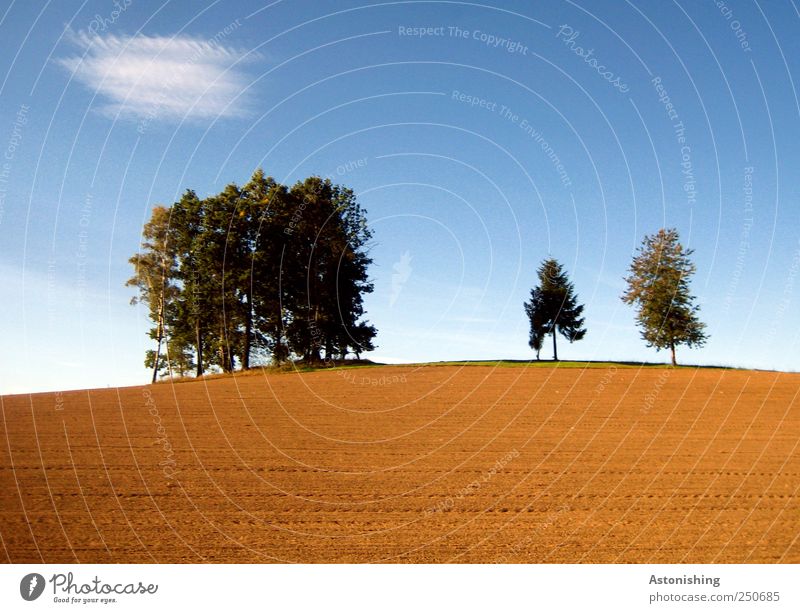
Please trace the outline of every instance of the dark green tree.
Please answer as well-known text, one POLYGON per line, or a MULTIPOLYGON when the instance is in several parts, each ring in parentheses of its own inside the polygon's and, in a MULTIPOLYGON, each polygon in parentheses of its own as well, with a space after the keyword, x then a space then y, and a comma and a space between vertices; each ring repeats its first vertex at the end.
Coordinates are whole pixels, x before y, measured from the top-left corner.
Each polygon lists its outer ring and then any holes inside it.
POLYGON ((585 306, 578 304, 573 284, 569 280, 560 263, 553 258, 548 258, 542 263, 537 271, 539 284, 532 289, 530 301, 523 304, 530 323, 530 331, 529 344, 536 352, 538 360, 544 337, 548 334, 552 334, 553 342, 553 360, 558 361, 556 337, 558 332, 572 343, 583 338, 587 332, 583 326, 585 319, 581 316, 585 306))
POLYGON ((342 358, 352 349, 356 354, 373 349, 374 328, 361 320, 363 313, 363 295, 374 290, 368 279, 367 268, 372 261, 368 254, 368 244, 371 238, 364 211, 351 190, 332 184, 330 180, 312 177, 294 185, 289 195, 293 212, 285 232, 288 238, 285 243, 283 272, 284 302, 288 309, 287 334, 292 352, 303 359, 312 362, 321 360, 323 350, 327 359, 342 358))
POLYGON ((536 353, 536 359, 540 360, 540 352, 542 348, 544 339, 549 329, 545 324, 545 310, 543 301, 542 290, 538 287, 532 288, 530 302, 525 302, 525 307, 526 313, 530 321, 529 345, 536 353))
POLYGON ((694 250, 683 248, 676 229, 660 229, 656 234, 645 236, 631 264, 629 277, 624 278, 629 287, 622 298, 625 303, 635 305, 642 338, 651 346, 659 350, 669 348, 671 352, 671 364, 677 365, 675 350, 678 345, 703 346, 708 338, 704 332, 705 326, 698 318, 699 306, 693 304, 695 297, 690 293, 689 282, 696 269, 690 258, 694 250))
POLYGON ((208 358, 226 373, 235 370, 237 355, 242 366, 249 365, 249 359, 243 356, 250 340, 244 338, 252 333, 251 318, 248 312, 249 308, 248 286, 246 278, 252 253, 252 246, 249 236, 250 221, 241 191, 237 185, 229 183, 221 193, 205 199, 202 203, 204 226, 203 231, 196 242, 204 280, 210 294, 206 296, 213 312, 213 325, 214 355, 208 358))
POLYGON ((243 276, 243 290, 252 306, 251 318, 252 334, 247 342, 250 353, 253 347, 262 352, 269 354, 274 363, 281 363, 289 357, 288 343, 285 338, 285 310, 282 298, 282 268, 287 237, 284 231, 290 221, 287 188, 268 177, 259 168, 242 189, 244 205, 247 209, 248 227, 247 242, 252 241, 250 260, 247 267, 241 271, 243 276))
POLYGON ((330 307, 330 296, 325 293, 327 289, 325 282, 330 280, 330 261, 328 246, 331 227, 325 229, 326 221, 332 216, 331 183, 318 177, 310 177, 304 181, 296 183, 289 192, 289 205, 292 215, 284 231, 286 237, 283 262, 281 268, 282 298, 286 314, 286 333, 291 351, 302 360, 316 362, 321 360, 321 352, 332 311, 330 307))
POLYGON ((367 270, 372 261, 367 252, 372 236, 367 224, 366 213, 359 204, 352 190, 335 184, 331 192, 335 214, 332 219, 336 226, 329 255, 335 264, 335 273, 332 277, 335 306, 333 324, 327 328, 325 339, 326 358, 338 357, 343 360, 351 349, 358 357, 363 352, 375 349, 372 340, 376 334, 375 328, 367 323, 360 321, 364 314, 363 295, 373 292, 374 286, 369 280, 367 270))
POLYGON ((171 229, 172 243, 176 251, 177 275, 180 291, 171 325, 175 337, 194 347, 196 375, 202 377, 207 366, 213 362, 213 349, 217 343, 215 336, 216 307, 215 302, 216 294, 213 279, 209 272, 214 256, 209 246, 207 208, 193 190, 187 190, 179 201, 171 207, 172 217, 171 229))

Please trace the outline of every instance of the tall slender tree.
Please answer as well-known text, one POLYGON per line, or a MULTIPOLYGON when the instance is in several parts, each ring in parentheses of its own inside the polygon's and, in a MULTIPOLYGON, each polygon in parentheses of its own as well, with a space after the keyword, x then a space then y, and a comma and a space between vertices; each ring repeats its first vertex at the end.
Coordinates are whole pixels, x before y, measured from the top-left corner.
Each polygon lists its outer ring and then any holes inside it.
POLYGON ((205 199, 202 204, 204 212, 205 226, 199 239, 203 273, 207 284, 211 291, 210 300, 214 315, 215 347, 214 362, 225 372, 234 371, 236 355, 241 357, 244 345, 243 333, 247 317, 242 280, 246 270, 249 257, 249 246, 246 241, 248 220, 245 216, 246 211, 242 206, 241 190, 234 184, 229 184, 217 195, 205 199))
POLYGON ((622 298, 625 303, 635 305, 637 312, 636 318, 641 330, 641 335, 648 345, 659 350, 669 348, 671 353, 671 364, 677 365, 676 346, 683 345, 691 347, 704 345, 708 337, 704 332, 705 326, 698 318, 699 306, 694 304, 695 296, 691 295, 689 284, 696 268, 690 257, 694 251, 682 247, 677 229, 662 229, 655 234, 645 236, 630 266, 630 274, 625 278, 628 288, 622 298))
POLYGON ((287 251, 287 245, 292 238, 285 232, 291 222, 292 216, 291 200, 287 188, 258 171, 244 189, 246 197, 254 211, 252 217, 255 227, 253 254, 251 263, 250 288, 253 303, 254 337, 256 343, 271 355, 273 363, 280 363, 288 359, 290 354, 286 331, 290 311, 288 299, 287 283, 293 281, 291 251, 287 251))
POLYGON ((162 206, 156 206, 153 210, 151 218, 145 225, 143 231, 143 241, 140 251, 129 260, 135 271, 133 276, 125 285, 138 287, 139 295, 131 300, 133 304, 142 301, 148 305, 149 316, 154 325, 149 334, 156 342, 156 349, 148 351, 146 365, 153 368, 152 382, 155 382, 162 367, 168 366, 168 360, 162 360, 162 346, 167 338, 167 322, 170 310, 180 291, 175 283, 176 273, 176 259, 175 252, 170 240, 170 210, 162 206))
POLYGON ((214 299, 216 296, 212 279, 208 273, 209 263, 214 260, 208 247, 206 208, 193 190, 187 190, 179 201, 171 207, 172 216, 171 233, 177 256, 177 278, 181 288, 173 319, 173 328, 175 336, 194 346, 196 375, 202 377, 208 364, 213 361, 211 348, 215 345, 213 325, 215 317, 214 299))
POLYGON ((546 334, 551 334, 553 342, 553 360, 558 361, 557 344, 557 334, 564 336, 570 343, 582 339, 586 333, 584 326, 585 319, 581 316, 585 306, 578 303, 577 296, 574 291, 574 286, 569 280, 560 263, 553 258, 547 258, 540 266, 537 273, 540 284, 532 289, 530 301, 524 303, 525 310, 530 322, 530 331, 529 344, 537 353, 537 360, 546 334))
MULTIPOLYGON (((240 359, 243 370, 249 369, 252 355, 257 347, 264 344, 265 332, 260 325, 258 295, 268 296, 277 301, 278 276, 272 271, 266 270, 264 264, 276 260, 275 248, 280 236, 276 228, 275 200, 274 192, 277 185, 272 177, 266 177, 262 169, 257 169, 248 182, 241 188, 237 222, 240 228, 239 235, 242 244, 238 253, 240 259, 237 266, 236 280, 240 297, 244 326, 240 359)), ((266 309, 274 315, 280 315, 280 305, 266 309)))
POLYGON ((293 210, 291 221, 285 231, 286 237, 282 271, 283 302, 288 311, 286 331, 292 352, 308 362, 320 361, 330 310, 326 308, 329 302, 324 281, 330 279, 329 270, 330 259, 328 251, 330 228, 324 228, 333 211, 331 200, 331 182, 317 177, 311 177, 295 184, 290 191, 290 206, 293 210))

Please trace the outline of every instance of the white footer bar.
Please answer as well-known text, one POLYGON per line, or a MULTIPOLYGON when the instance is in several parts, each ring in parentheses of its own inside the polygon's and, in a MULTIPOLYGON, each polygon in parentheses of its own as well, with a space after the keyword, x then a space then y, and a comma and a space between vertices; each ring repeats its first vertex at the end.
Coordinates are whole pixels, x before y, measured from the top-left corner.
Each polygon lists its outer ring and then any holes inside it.
POLYGON ((242 610, 342 613, 426 612, 577 611, 698 611, 800 611, 800 567, 794 565, 350 565, 141 565, 5 565, 0 578, 0 610, 5 611, 223 611, 227 613, 242 610))

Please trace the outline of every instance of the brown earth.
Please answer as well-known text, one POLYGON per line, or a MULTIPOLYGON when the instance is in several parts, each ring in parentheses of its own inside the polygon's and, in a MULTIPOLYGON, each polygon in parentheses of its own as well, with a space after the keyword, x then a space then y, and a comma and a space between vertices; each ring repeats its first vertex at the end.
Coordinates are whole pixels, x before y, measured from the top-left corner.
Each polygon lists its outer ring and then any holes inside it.
POLYGON ((172 385, 0 397, 0 557, 11 562, 460 562, 800 562, 800 374, 699 369, 597 369, 407 366, 290 374, 263 374, 172 385))

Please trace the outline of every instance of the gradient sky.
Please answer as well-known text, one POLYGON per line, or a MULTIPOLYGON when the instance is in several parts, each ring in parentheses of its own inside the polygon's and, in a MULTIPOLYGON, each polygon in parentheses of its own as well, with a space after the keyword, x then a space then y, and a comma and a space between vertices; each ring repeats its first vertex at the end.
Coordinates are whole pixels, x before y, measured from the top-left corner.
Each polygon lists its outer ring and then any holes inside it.
POLYGON ((800 14, 794 2, 376 2, 156 2, 120 0, 77 3, 11 2, 0 7, 0 297, 3 313, 0 394, 146 383, 143 355, 150 346, 145 310, 130 305, 129 263, 153 204, 174 202, 187 187, 205 196, 248 178, 257 166, 286 184, 315 173, 355 188, 374 228, 374 292, 365 300, 369 319, 379 330, 373 360, 399 362, 489 358, 529 358, 528 325, 522 308, 541 260, 551 254, 566 266, 586 307, 588 333, 584 341, 559 346, 561 359, 667 360, 668 355, 643 346, 631 310, 620 301, 627 266, 642 237, 664 225, 677 227, 698 265, 693 284, 711 340, 700 350, 679 349, 679 362, 797 370, 800 256, 798 63, 800 14))

